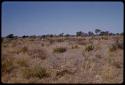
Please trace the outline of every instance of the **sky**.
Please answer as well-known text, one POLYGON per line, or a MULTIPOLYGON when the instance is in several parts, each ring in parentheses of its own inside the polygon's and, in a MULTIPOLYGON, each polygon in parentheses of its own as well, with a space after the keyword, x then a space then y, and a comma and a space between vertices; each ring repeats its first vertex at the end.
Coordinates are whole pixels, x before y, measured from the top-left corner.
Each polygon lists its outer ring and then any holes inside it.
POLYGON ((112 33, 118 33, 123 32, 123 7, 124 7, 122 2, 75 2, 49 2, 29 2, 9 1, 11 2, 4 1, 2 4, 2 36, 6 36, 10 34, 13 34, 18 36, 29 35, 34 35, 53 34, 58 34, 62 33, 67 34, 76 34, 76 32, 81 31, 86 32, 90 31, 94 32, 96 28, 104 31, 114 32, 112 33))

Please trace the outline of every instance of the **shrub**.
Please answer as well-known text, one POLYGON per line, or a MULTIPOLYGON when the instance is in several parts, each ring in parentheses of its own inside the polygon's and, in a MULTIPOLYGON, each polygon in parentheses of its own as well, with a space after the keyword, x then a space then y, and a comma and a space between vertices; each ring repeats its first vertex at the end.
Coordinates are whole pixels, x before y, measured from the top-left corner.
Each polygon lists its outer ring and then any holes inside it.
POLYGON ((14 38, 14 34, 8 34, 10 35, 6 36, 6 38, 14 38))
POLYGON ((49 77, 50 75, 51 74, 47 73, 46 69, 39 65, 35 65, 35 66, 27 68, 24 68, 22 72, 23 72, 23 76, 26 78, 30 78, 33 77, 34 78, 35 77, 40 78, 49 77))
POLYGON ((87 45, 85 49, 86 51, 90 51, 94 49, 94 46, 92 45, 87 45))
POLYGON ((108 40, 108 36, 102 36, 101 39, 104 40, 108 40))
POLYGON ((79 46, 78 45, 74 45, 73 44, 72 49, 79 48, 79 46))
POLYGON ((62 53, 66 51, 66 48, 62 47, 57 47, 59 48, 54 48, 54 52, 58 53, 62 53))

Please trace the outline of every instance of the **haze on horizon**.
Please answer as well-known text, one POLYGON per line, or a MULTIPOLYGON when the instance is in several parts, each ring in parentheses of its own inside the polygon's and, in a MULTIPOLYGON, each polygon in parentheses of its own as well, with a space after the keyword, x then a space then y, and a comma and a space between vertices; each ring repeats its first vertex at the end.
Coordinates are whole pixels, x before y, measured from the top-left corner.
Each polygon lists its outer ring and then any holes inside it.
POLYGON ((94 32, 95 29, 99 29, 105 31, 107 31, 115 33, 119 33, 123 32, 123 3, 121 2, 22 2, 24 1, 19 2, 9 1, 11 2, 4 1, 2 4, 2 36, 6 36, 10 34, 13 34, 18 36, 27 35, 34 35, 53 34, 58 34, 62 33, 67 34, 76 34, 76 32, 81 31, 86 32, 90 31, 94 32))

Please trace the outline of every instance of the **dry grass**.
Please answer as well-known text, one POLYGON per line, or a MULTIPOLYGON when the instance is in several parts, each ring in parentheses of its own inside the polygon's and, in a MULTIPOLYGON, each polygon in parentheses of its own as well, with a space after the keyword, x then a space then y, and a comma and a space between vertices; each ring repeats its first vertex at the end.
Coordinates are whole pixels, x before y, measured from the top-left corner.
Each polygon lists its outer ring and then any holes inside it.
POLYGON ((32 49, 28 51, 28 54, 34 58, 39 58, 43 60, 47 58, 47 54, 45 50, 43 49, 39 49, 35 48, 37 49, 32 49))
POLYGON ((39 38, 21 38, 10 40, 12 39, 3 39, 1 44, 2 46, 2 54, 1 58, 2 66, 2 74, 1 79, 3 83, 86 83, 122 83, 123 81, 123 52, 124 48, 123 41, 123 36, 95 36, 93 37, 60 37, 44 38, 44 40, 43 40, 39 38))
POLYGON ((13 64, 14 64, 13 59, 12 57, 6 57, 2 59, 2 72, 6 72, 4 73, 10 72, 13 68, 14 67, 13 64))

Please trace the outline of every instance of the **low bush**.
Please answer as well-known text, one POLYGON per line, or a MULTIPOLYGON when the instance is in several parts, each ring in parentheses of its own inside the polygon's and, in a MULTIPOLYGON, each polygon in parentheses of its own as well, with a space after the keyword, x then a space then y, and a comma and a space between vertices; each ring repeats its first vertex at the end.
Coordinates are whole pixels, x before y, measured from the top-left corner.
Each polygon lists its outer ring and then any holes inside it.
POLYGON ((79 48, 79 46, 78 45, 74 45, 73 44, 72 49, 79 48))
POLYGON ((52 52, 61 53, 62 53, 66 51, 66 48, 64 47, 57 47, 59 48, 54 48, 54 51, 52 52))
POLYGON ((47 73, 47 70, 41 66, 39 65, 35 65, 35 66, 27 68, 25 68, 22 70, 23 74, 24 77, 27 78, 32 78, 37 77, 35 78, 40 78, 40 79, 45 77, 49 77, 50 75, 51 74, 47 73))
POLYGON ((85 51, 92 51, 94 48, 94 46, 90 44, 91 45, 87 45, 85 49, 85 51))

